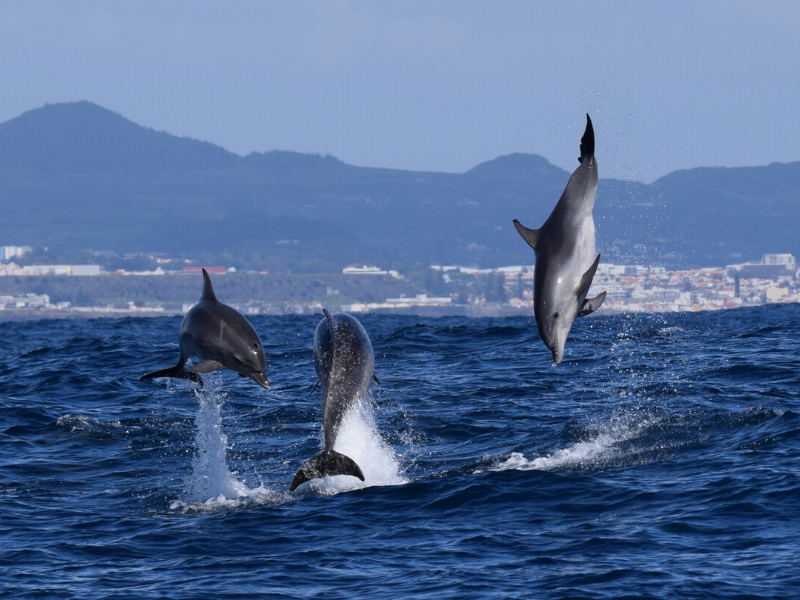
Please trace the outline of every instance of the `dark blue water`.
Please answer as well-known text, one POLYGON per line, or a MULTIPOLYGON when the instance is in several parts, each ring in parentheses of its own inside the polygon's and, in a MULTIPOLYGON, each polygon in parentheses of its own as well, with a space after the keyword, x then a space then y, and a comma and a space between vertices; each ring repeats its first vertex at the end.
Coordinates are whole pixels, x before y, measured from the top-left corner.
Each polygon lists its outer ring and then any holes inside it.
POLYGON ((600 316, 576 322, 563 365, 554 368, 531 319, 481 319, 366 316, 362 320, 373 341, 379 385, 373 385, 369 405, 346 421, 340 446, 363 466, 367 484, 343 476, 287 493, 298 464, 320 450, 320 396, 307 394, 315 379, 310 346, 318 317, 257 317, 252 320, 265 345, 272 391, 228 373, 211 375, 201 393, 186 381, 138 382, 138 375, 172 363, 177 345, 178 318, 0 323, 0 591, 16 597, 81 598, 416 598, 697 598, 796 597, 800 592, 800 305, 699 314, 600 316))

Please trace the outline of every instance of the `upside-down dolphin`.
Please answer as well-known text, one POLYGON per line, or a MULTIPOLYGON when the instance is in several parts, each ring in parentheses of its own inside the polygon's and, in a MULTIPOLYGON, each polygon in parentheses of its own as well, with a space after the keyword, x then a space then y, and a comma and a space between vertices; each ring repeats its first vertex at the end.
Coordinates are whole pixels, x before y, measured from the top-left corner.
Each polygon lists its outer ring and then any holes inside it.
POLYGON ((269 383, 265 374, 266 364, 260 338, 248 321, 234 309, 218 301, 215 295, 208 273, 203 269, 204 284, 201 299, 185 316, 181 324, 179 337, 180 355, 176 365, 143 375, 140 380, 163 377, 187 378, 202 384, 199 373, 207 373, 225 367, 236 372, 241 376, 250 378, 263 387, 269 389, 269 383), (184 365, 192 355, 204 361, 187 369, 184 365))
POLYGON ((350 475, 364 481, 363 472, 353 459, 333 450, 341 423, 348 410, 362 402, 374 376, 374 354, 370 340, 362 325, 353 317, 344 313, 332 314, 324 309, 325 318, 318 324, 315 334, 313 355, 316 372, 322 383, 324 450, 303 463, 291 482, 290 491, 294 491, 301 484, 314 479, 336 475, 350 475))
POLYGON ((560 199, 549 217, 539 230, 527 229, 516 219, 512 222, 524 240, 534 249, 536 258, 534 277, 534 312, 539 332, 545 344, 552 352, 554 364, 560 364, 563 358, 564 346, 575 318, 587 315, 597 310, 604 302, 606 291, 591 299, 586 298, 601 257, 595 254, 595 229, 593 219, 593 210, 598 182, 598 169, 594 154, 595 140, 591 119, 587 113, 587 125, 581 140, 579 166, 572 174, 560 199))

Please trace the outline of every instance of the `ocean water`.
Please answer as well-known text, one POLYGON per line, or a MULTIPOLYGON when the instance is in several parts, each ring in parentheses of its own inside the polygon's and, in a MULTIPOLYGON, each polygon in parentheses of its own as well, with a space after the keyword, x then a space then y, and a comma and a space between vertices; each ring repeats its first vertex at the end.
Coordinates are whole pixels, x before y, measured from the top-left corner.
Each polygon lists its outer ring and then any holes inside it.
POLYGON ((180 318, 76 320, 0 323, 0 596, 59 598, 787 598, 800 596, 800 305, 695 314, 595 316, 577 321, 562 365, 554 367, 531 318, 483 319, 365 316, 361 319, 374 344, 379 385, 373 384, 368 401, 346 419, 337 447, 360 463, 367 481, 344 477, 322 480, 288 493, 289 484, 300 463, 318 452, 322 443, 320 393, 308 394, 315 381, 311 346, 318 317, 256 317, 251 320, 265 343, 271 391, 226 371, 205 376, 205 388, 177 380, 137 381, 140 374, 173 363, 180 318))

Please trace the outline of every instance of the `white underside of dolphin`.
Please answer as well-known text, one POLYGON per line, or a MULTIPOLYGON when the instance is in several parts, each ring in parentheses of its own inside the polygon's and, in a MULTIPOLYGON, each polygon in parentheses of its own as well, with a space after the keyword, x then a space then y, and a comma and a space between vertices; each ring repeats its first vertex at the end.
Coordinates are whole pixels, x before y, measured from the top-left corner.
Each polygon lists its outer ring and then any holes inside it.
POLYGON ((543 226, 537 230, 526 228, 515 219, 513 223, 520 234, 536 253, 536 262, 534 278, 534 313, 542 339, 553 355, 553 361, 559 365, 563 357, 564 347, 575 318, 587 315, 599 308, 605 298, 605 292, 587 300, 587 294, 601 257, 596 253, 593 211, 598 181, 597 163, 594 156, 594 134, 591 120, 587 113, 587 126, 581 141, 580 165, 571 176, 565 190, 553 211, 543 226))

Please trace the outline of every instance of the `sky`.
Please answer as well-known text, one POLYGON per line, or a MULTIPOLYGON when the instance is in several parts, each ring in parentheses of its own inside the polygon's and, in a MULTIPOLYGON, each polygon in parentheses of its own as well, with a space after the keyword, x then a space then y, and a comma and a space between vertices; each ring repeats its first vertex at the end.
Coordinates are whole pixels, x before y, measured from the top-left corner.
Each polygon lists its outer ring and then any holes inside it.
POLYGON ((648 181, 675 170, 703 166, 751 166, 800 160, 798 113, 800 94, 800 2, 682 1, 437 1, 203 1, 4 1, 0 7, 0 122, 47 103, 90 100, 148 127, 215 143, 239 154, 276 149, 331 154, 353 165, 461 173, 484 161, 513 152, 537 153, 566 170, 574 170, 586 111, 594 118, 601 176, 648 181))

